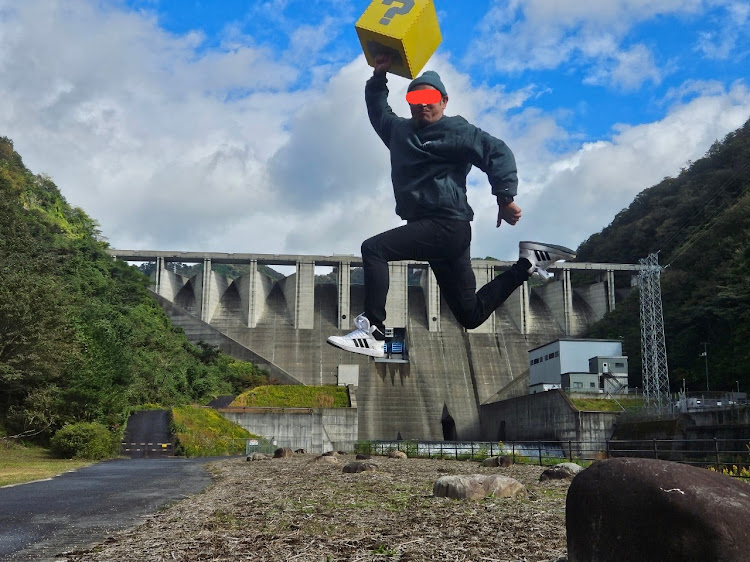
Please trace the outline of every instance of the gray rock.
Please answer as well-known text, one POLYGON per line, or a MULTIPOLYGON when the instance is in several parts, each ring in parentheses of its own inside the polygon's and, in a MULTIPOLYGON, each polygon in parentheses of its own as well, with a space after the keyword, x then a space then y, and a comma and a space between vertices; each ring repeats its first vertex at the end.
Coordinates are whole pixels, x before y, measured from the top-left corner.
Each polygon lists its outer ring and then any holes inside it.
POLYGON ((447 497, 455 499, 469 499, 478 500, 488 496, 510 498, 515 497, 525 491, 524 485, 518 481, 509 477, 498 475, 451 475, 440 477, 433 486, 433 495, 437 497, 447 497))
POLYGON ((405 459, 407 458, 407 454, 405 452, 396 450, 397 451, 391 451, 387 454, 389 458, 398 459, 405 459))
POLYGON ((581 466, 574 463, 561 463, 545 470, 540 476, 539 480, 541 481, 567 479, 572 479, 584 469, 581 466))
POLYGON ((372 456, 367 454, 363 454, 359 453, 361 454, 357 454, 355 458, 358 460, 369 460, 373 457, 372 456))
POLYGON ((314 458, 312 462, 320 462, 337 465, 341 463, 339 461, 336 456, 326 455, 325 454, 314 458))
POLYGON ((584 469, 582 466, 572 462, 564 462, 555 466, 558 467, 563 468, 567 470, 573 474, 577 474, 583 471, 584 469))
POLYGON ((502 455, 494 457, 490 457, 482 461, 482 466, 489 467, 507 467, 512 466, 513 462, 511 457, 506 455, 502 455))
POLYGON ((294 452, 289 448, 283 447, 285 448, 280 448, 275 450, 274 454, 274 458, 281 458, 292 457, 294 456, 294 452))
POLYGON ((376 463, 368 462, 355 461, 349 463, 343 467, 343 473, 351 473, 368 472, 377 471, 379 467, 376 463))
POLYGON ((566 506, 566 520, 568 555, 570 562, 597 560, 601 562, 628 560, 673 560, 677 561, 720 560, 724 562, 748 561, 750 540, 750 487, 747 483, 704 469, 682 464, 650 459, 618 458, 597 462, 574 478, 568 491, 566 506))
POLYGON ((248 456, 247 455, 246 461, 253 461, 270 460, 270 458, 268 455, 261 453, 254 453, 248 456))

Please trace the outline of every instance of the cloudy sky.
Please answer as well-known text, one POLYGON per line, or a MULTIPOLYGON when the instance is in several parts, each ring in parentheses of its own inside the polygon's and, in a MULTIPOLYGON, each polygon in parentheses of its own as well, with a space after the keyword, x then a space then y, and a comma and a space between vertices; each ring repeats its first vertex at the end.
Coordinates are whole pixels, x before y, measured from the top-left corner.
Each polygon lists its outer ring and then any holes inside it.
MULTIPOLYGON (((30 170, 52 178, 69 202, 95 218, 112 247, 126 249, 271 253, 358 254, 362 239, 401 223, 394 211, 387 151, 370 127, 363 100, 363 86, 372 71, 364 59, 353 25, 371 2, 361 0, 0 0, 0 135, 10 137, 30 170)), ((483 173, 471 172, 469 199, 475 211, 473 256, 514 259, 519 239, 542 240, 574 247, 604 227, 642 190, 679 171, 750 117, 750 4, 745 0, 435 0, 444 40, 425 68, 439 71, 450 95, 447 114, 459 114, 509 144, 519 165, 519 202, 524 214, 518 226, 495 228, 496 205, 483 173)), ((406 78, 389 78, 393 110, 406 117, 406 78)))

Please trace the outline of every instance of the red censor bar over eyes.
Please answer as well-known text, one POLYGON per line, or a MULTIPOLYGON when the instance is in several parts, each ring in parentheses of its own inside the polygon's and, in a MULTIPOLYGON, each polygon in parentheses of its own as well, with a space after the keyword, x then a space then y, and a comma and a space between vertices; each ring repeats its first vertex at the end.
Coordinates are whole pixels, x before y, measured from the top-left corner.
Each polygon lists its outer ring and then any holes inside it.
POLYGON ((440 102, 442 99, 442 94, 437 89, 424 89, 422 90, 415 90, 411 91, 406 94, 406 101, 410 104, 414 105, 423 104, 432 104, 440 102))

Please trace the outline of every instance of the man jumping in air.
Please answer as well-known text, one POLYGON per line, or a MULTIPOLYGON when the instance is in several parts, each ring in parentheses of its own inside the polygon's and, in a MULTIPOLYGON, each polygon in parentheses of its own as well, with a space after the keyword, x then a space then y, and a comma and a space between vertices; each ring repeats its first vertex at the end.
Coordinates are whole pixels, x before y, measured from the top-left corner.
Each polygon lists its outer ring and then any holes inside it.
POLYGON ((364 273, 365 293, 364 313, 353 320, 357 329, 344 336, 329 336, 328 343, 345 350, 374 357, 384 357, 385 306, 389 283, 389 262, 404 260, 428 261, 443 295, 458 323, 469 329, 479 327, 533 272, 547 277, 546 268, 558 261, 576 258, 574 251, 561 246, 532 242, 520 242, 520 258, 511 268, 493 279, 478 291, 470 260, 471 224, 473 212, 467 201, 466 178, 473 165, 486 173, 498 203, 497 228, 504 221, 513 226, 521 219, 521 209, 514 201, 518 181, 514 156, 504 142, 475 127, 459 116, 444 116, 449 97, 437 72, 427 71, 410 83, 406 97, 411 109, 411 120, 396 116, 388 104, 387 72, 391 65, 390 55, 376 57, 373 76, 366 83, 365 98, 371 124, 390 152, 396 212, 407 224, 364 240, 361 249, 364 273))

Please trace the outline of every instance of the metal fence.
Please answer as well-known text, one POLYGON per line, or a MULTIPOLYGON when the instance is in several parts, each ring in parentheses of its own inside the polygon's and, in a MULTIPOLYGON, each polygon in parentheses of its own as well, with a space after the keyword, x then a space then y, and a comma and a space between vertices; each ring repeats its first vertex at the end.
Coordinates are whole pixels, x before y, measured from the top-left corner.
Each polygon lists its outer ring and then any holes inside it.
POLYGON ((254 453, 272 454, 278 449, 278 445, 276 441, 263 438, 249 438, 245 439, 245 454, 250 455, 254 453))
POLYGON ((468 460, 482 460, 491 456, 509 455, 515 463, 537 463, 541 465, 550 465, 568 461, 590 461, 618 457, 635 457, 674 461, 698 466, 711 467, 718 471, 737 468, 736 472, 750 468, 750 438, 745 440, 729 439, 692 439, 609 440, 596 442, 573 441, 533 441, 511 442, 459 441, 427 441, 413 440, 391 441, 359 441, 355 446, 355 452, 367 454, 386 455, 391 451, 403 451, 410 457, 468 460))

